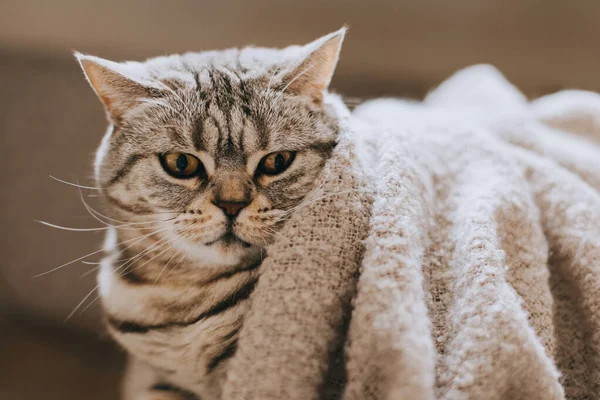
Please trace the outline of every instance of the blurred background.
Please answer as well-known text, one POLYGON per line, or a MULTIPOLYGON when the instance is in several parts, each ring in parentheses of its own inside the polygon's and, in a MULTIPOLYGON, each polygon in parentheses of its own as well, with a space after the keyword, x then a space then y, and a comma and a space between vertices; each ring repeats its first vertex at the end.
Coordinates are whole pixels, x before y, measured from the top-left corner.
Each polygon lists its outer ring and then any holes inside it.
POLYGON ((94 265, 75 263, 38 278, 32 277, 98 249, 102 239, 101 233, 81 233, 58 231, 33 222, 38 219, 62 225, 88 228, 98 226, 83 208, 77 189, 52 180, 49 176, 90 185, 92 155, 105 129, 103 110, 72 57, 72 49, 116 60, 139 59, 157 55, 246 45, 277 46, 306 43, 347 23, 351 26, 332 87, 346 96, 365 98, 387 95, 419 98, 456 70, 474 63, 493 63, 530 97, 569 87, 600 91, 600 0, 377 0, 312 0, 162 1, 0 0, 0 125, 3 157, 0 162, 2 189, 0 213, 1 240, 0 285, 0 396, 2 400, 25 399, 116 399, 123 355, 103 333, 95 292, 94 265), (90 295, 71 319, 64 320, 91 291, 90 295))

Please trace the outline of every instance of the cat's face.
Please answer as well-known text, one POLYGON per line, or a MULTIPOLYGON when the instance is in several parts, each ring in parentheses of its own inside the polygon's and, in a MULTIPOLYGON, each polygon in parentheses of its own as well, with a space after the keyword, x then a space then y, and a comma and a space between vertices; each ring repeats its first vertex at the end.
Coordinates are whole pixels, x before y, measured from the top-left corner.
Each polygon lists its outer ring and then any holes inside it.
POLYGON ((312 187, 336 143, 337 123, 323 98, 334 69, 343 35, 342 30, 303 47, 295 47, 284 50, 250 49, 191 54, 155 59, 142 63, 119 64, 87 56, 78 56, 89 80, 106 107, 112 124, 97 154, 96 171, 98 185, 102 187, 112 218, 128 223, 125 237, 157 231, 153 236, 192 258, 209 265, 233 265, 245 257, 255 256, 275 238, 282 222, 305 197, 312 187))

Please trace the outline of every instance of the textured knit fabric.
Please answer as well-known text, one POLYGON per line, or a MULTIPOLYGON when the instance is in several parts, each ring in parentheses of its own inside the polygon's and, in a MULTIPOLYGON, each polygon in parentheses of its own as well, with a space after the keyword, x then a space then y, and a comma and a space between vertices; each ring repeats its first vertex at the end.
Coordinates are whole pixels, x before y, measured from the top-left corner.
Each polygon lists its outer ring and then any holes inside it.
POLYGON ((474 66, 458 73, 418 103, 386 99, 371 101, 357 108, 351 116, 337 103, 342 126, 341 141, 314 194, 293 216, 270 251, 240 337, 238 350, 230 365, 223 398, 229 400, 342 398, 346 400, 447 399, 600 399, 600 95, 578 91, 561 92, 530 103, 491 66, 474 66))
POLYGON ((348 322, 351 298, 354 294, 363 248, 362 243, 368 231, 371 200, 365 177, 356 159, 352 142, 354 136, 350 124, 350 114, 338 97, 331 96, 329 100, 333 103, 340 121, 341 138, 313 193, 297 210, 281 232, 277 241, 268 251, 269 255, 263 263, 261 276, 252 297, 252 309, 245 319, 236 354, 231 362, 222 399, 317 399, 330 363, 343 368, 343 364, 335 360, 343 343, 341 339, 348 322))

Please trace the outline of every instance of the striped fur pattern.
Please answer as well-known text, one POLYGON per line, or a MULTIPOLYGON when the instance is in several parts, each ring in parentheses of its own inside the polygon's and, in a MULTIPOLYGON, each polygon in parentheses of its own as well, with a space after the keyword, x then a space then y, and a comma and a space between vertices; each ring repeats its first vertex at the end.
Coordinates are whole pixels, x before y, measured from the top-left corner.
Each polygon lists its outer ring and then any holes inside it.
POLYGON ((235 353, 237 337, 269 243, 276 239, 280 226, 307 196, 336 143, 338 125, 324 96, 335 67, 344 33, 343 29, 304 46, 292 46, 282 50, 254 48, 202 52, 156 58, 141 62, 117 63, 87 55, 77 54, 88 80, 106 108, 110 124, 96 157, 96 178, 106 203, 106 213, 112 225, 105 242, 106 255, 99 274, 100 292, 109 332, 131 355, 131 363, 125 380, 124 399, 219 399, 219 384, 229 357, 235 353), (171 152, 190 154, 199 159, 206 173, 187 180, 168 175, 160 161, 160 155, 171 152), (278 151, 294 151, 295 159, 283 173, 272 176, 256 172, 261 158, 278 151), (218 197, 247 203, 233 219, 214 203, 218 197))

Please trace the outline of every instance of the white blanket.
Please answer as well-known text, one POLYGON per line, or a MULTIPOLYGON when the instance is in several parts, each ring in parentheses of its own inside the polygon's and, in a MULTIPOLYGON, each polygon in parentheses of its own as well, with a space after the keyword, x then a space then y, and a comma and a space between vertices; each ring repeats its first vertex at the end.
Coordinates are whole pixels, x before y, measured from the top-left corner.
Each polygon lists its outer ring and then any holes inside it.
POLYGON ((282 238, 271 248, 240 337, 239 348, 230 365, 223 396, 226 400, 343 398, 347 400, 417 399, 600 399, 600 95, 584 92, 562 92, 530 102, 490 66, 475 66, 459 72, 418 103, 384 99, 364 103, 350 116, 336 99, 342 127, 341 141, 315 192, 282 231, 282 238))

